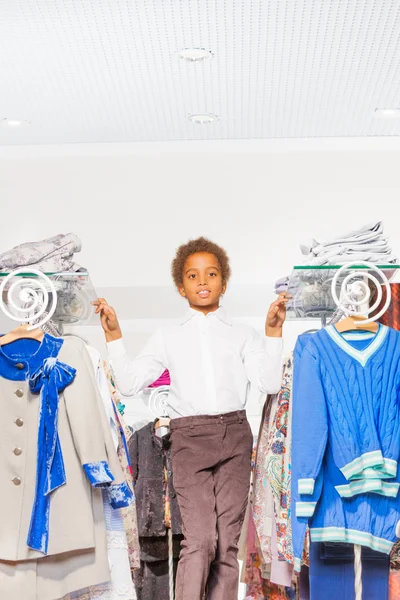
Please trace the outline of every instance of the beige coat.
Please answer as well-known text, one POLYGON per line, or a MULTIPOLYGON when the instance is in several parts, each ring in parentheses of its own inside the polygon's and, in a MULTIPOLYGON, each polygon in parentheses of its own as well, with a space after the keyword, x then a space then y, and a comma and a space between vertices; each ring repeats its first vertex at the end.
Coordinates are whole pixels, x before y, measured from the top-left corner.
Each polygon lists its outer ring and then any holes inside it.
MULTIPOLYGON (((59 416, 58 431, 66 472, 66 484, 51 494, 48 556, 79 550, 95 548, 94 514, 93 502, 101 502, 101 491, 92 489, 83 469, 82 464, 107 461, 115 479, 113 483, 123 483, 124 477, 114 447, 101 399, 94 377, 92 363, 83 342, 75 338, 66 338, 58 356, 59 360, 77 369, 75 380, 59 396, 59 416)), ((0 478, 1 484, 0 507, 0 561, 22 561, 43 557, 42 553, 29 549, 26 544, 35 492, 38 424, 40 399, 38 395, 31 394, 27 382, 13 381, 0 378, 0 403, 1 407, 0 432, 0 478)))
POLYGON ((110 577, 109 562, 106 543, 103 506, 100 490, 94 490, 93 515, 94 513, 96 547, 88 550, 59 554, 36 560, 13 562, 0 561, 0 600, 51 600, 60 599, 72 592, 108 581, 110 577))

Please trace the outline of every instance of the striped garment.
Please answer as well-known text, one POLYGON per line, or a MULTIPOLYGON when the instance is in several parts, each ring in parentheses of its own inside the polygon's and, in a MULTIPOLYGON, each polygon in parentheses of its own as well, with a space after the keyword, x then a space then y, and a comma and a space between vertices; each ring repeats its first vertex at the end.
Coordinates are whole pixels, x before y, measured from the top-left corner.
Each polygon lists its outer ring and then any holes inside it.
POLYGON ((292 455, 292 521, 295 568, 299 570, 306 529, 309 524, 312 541, 345 542, 367 546, 377 551, 389 553, 396 539, 396 526, 400 516, 399 486, 400 428, 399 401, 400 371, 400 333, 381 324, 377 333, 363 332, 340 334, 333 325, 313 335, 300 336, 295 351, 294 361, 292 455))

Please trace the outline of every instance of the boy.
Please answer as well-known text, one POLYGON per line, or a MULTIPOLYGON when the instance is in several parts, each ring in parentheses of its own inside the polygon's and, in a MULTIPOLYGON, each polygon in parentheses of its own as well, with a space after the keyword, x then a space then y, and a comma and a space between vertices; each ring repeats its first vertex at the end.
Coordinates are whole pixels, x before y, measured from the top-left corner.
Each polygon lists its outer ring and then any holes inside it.
POLYGON ((225 292, 230 275, 229 259, 224 249, 202 237, 179 247, 171 267, 173 280, 181 296, 188 301, 189 311, 179 324, 163 328, 153 336, 139 356, 133 361, 128 358, 123 345, 122 336, 115 311, 101 298, 95 303, 108 343, 109 357, 119 389, 125 395, 134 395, 156 380, 166 368, 170 371, 171 385, 168 401, 170 405, 173 478, 181 513, 185 538, 178 568, 176 587, 176 600, 202 600, 207 589, 207 600, 236 600, 238 591, 238 577, 237 546, 248 497, 250 477, 250 465, 253 437, 246 417, 245 408, 249 381, 265 393, 278 393, 281 383, 282 355, 282 328, 286 315, 286 298, 283 293, 270 307, 265 326, 266 337, 262 339, 251 327, 234 324, 220 306, 220 299, 225 292))

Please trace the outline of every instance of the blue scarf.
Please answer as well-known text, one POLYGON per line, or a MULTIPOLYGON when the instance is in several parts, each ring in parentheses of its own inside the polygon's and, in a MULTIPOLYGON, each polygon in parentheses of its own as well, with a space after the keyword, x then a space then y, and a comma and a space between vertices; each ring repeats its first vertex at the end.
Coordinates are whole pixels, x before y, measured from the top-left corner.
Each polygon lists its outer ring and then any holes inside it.
POLYGON ((59 361, 55 357, 45 358, 45 360, 35 371, 30 374, 29 385, 32 393, 41 394, 40 403, 37 455, 36 489, 27 541, 27 545, 31 548, 46 554, 48 550, 50 505, 50 496, 53 491, 66 483, 66 478, 63 457, 58 434, 58 415, 59 393, 72 383, 76 373, 75 369, 59 361))

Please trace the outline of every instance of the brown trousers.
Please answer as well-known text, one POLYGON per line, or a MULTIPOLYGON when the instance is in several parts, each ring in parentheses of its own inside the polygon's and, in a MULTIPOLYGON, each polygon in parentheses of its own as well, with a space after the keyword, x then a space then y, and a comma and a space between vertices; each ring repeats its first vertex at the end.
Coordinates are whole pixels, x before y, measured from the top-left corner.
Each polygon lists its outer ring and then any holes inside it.
POLYGON ((178 569, 176 587, 176 600, 202 600, 207 592, 207 600, 236 600, 238 592, 239 570, 237 558, 239 537, 248 499, 253 436, 244 410, 217 416, 197 416, 172 420, 170 426, 171 431, 173 479, 182 518, 184 538, 178 569))

